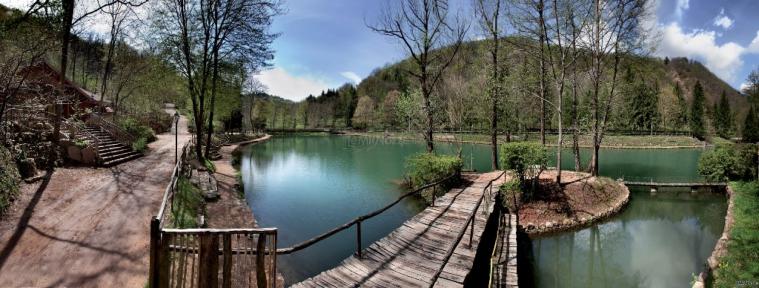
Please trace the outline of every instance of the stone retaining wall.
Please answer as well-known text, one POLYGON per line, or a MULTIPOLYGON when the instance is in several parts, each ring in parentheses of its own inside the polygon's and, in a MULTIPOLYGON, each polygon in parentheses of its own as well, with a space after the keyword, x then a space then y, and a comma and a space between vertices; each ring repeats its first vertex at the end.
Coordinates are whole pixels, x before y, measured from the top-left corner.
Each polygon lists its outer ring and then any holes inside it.
POLYGON ((706 280, 714 270, 718 267, 720 258, 724 256, 727 252, 727 247, 729 240, 731 231, 734 221, 734 193, 729 184, 726 189, 726 193, 728 198, 728 206, 725 218, 725 224, 722 235, 718 240, 713 251, 708 259, 704 269, 698 276, 692 287, 695 288, 701 288, 705 287, 706 280))

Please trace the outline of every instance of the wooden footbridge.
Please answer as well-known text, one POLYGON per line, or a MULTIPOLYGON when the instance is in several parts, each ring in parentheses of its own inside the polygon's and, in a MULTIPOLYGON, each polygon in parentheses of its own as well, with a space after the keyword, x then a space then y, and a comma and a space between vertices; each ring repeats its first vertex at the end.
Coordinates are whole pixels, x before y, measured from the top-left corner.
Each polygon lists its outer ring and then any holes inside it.
MULTIPOLYGON (((505 287, 516 287, 518 280, 516 273, 516 228, 517 216, 495 206, 500 184, 508 177, 504 172, 462 175, 470 183, 465 187, 452 189, 440 197, 433 198, 433 204, 382 239, 365 248, 361 247, 361 223, 384 212, 407 197, 431 190, 434 194, 442 184, 448 183, 457 175, 452 175, 406 193, 384 207, 291 247, 277 249, 277 228, 227 229, 174 229, 169 227, 175 220, 172 215, 177 179, 183 172, 185 152, 191 150, 184 147, 181 160, 177 164, 158 213, 151 221, 150 266, 149 282, 151 287, 279 287, 283 284, 277 277, 277 256, 294 253, 355 226, 356 236, 356 254, 344 260, 339 266, 294 285, 300 287, 463 287, 476 264, 478 274, 489 279, 490 286, 505 287), (480 239, 486 227, 496 235, 480 239)), ((482 280, 481 276, 473 277, 482 280)))
MULTIPOLYGON (((469 187, 454 189, 434 200, 434 204, 407 221, 400 227, 385 237, 343 261, 339 266, 296 284, 292 287, 462 287, 466 278, 473 266, 484 228, 493 209, 498 186, 504 179, 504 172, 476 175, 469 187)), ((516 242, 512 227, 516 222, 507 220, 497 222, 503 224, 498 232, 506 242, 495 241, 496 245, 508 243, 504 253, 513 253, 511 258, 498 254, 498 259, 511 259, 512 261, 491 261, 491 271, 503 272, 503 276, 491 277, 501 279, 510 276, 509 283, 516 283, 516 242), (513 269, 502 269, 504 263, 512 265, 513 269)), ((500 219, 516 219, 512 216, 500 219)))

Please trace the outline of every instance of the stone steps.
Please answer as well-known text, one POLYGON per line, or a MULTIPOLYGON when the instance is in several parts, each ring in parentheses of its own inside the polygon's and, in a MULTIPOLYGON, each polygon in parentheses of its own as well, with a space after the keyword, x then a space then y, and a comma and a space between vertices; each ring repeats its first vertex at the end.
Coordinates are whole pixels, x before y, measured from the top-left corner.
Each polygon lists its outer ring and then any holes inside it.
MULTIPOLYGON (((82 130, 88 134, 83 134, 77 135, 77 137, 86 138, 93 137, 97 139, 99 145, 98 150, 98 157, 101 166, 108 167, 112 166, 132 160, 141 157, 143 154, 133 150, 131 146, 125 144, 118 141, 109 133, 101 129, 100 127, 92 125, 87 125, 85 129, 82 130)), ((95 139, 85 139, 94 142, 95 139)))

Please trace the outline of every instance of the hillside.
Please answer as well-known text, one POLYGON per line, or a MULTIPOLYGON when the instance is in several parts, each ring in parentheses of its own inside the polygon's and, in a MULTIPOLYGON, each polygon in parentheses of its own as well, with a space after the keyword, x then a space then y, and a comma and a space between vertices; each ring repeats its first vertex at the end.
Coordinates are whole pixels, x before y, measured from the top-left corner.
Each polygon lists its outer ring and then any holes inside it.
MULTIPOLYGON (((694 85, 698 80, 703 85, 706 97, 707 111, 718 101, 724 90, 727 95, 736 125, 741 122, 747 112, 747 98, 716 76, 699 62, 682 58, 667 60, 650 57, 627 57, 629 65, 621 69, 621 79, 625 79, 625 71, 629 70, 632 75, 631 79, 640 80, 648 87, 658 90, 658 105, 657 130, 687 130, 687 125, 676 123, 677 113, 683 113, 690 105, 694 85), (673 91, 676 83, 680 84, 686 104, 684 111, 673 91)), ((481 102, 486 80, 483 75, 487 75, 488 62, 486 58, 487 40, 466 43, 446 75, 437 91, 445 98, 455 95, 462 95, 472 102, 481 102)), ((508 57, 510 74, 509 80, 511 103, 521 108, 505 107, 506 112, 520 115, 518 120, 527 128, 537 127, 539 108, 535 107, 537 101, 523 98, 523 89, 537 89, 537 76, 530 64, 529 59, 512 44, 517 41, 511 39, 505 40, 509 53, 508 57)), ((360 83, 357 88, 359 97, 366 96, 372 98, 374 103, 384 103, 386 95, 393 90, 408 91, 411 82, 406 71, 410 64, 409 59, 377 69, 360 83)), ((628 90, 621 87, 615 108, 617 117, 610 122, 612 129, 628 130, 634 128, 626 127, 628 122, 623 115, 627 108, 624 101, 636 101, 624 94, 634 90, 632 84, 628 90)), ((480 113, 469 111, 470 120, 464 121, 475 127, 471 122, 486 121, 480 113)), ((569 101, 570 96, 565 96, 565 103, 569 101)), ((580 79, 586 83, 588 79, 580 79)), ((581 77, 587 78, 585 73, 581 77)), ((439 106, 444 108, 445 103, 439 106)))

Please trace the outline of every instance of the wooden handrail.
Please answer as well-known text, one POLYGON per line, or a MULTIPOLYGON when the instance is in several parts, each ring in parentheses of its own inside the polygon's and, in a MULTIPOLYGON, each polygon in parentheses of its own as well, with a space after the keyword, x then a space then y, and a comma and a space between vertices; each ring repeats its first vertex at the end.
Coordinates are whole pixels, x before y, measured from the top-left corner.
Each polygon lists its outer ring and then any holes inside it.
POLYGON ((171 180, 169 184, 166 188, 164 192, 163 198, 157 214, 156 218, 160 220, 160 227, 163 228, 164 223, 163 219, 164 213, 169 202, 173 196, 181 168, 183 165, 186 152, 189 145, 187 142, 182 148, 181 153, 179 157, 171 175, 171 180))
POLYGON ((88 120, 93 122, 110 134, 119 141, 130 146, 137 138, 133 135, 132 135, 117 125, 107 120, 96 114, 92 114, 88 120))
POLYGON ((467 228, 471 224, 470 237, 470 241, 469 245, 473 244, 472 243, 472 239, 474 227, 474 219, 479 208, 484 198, 487 189, 492 188, 492 183, 496 180, 500 178, 506 174, 504 170, 499 176, 495 178, 490 180, 487 185, 483 188, 483 192, 475 207, 472 211, 467 219, 463 228, 457 236, 456 240, 453 245, 449 248, 443 261, 442 260, 443 265, 437 270, 432 279, 432 283, 428 286, 433 288, 436 282, 455 250, 458 245, 466 232, 467 228))
MULTIPOLYGON (((355 224, 360 225, 360 222, 369 219, 382 213, 398 203, 405 198, 420 192, 431 187, 433 187, 451 179, 459 174, 457 173, 425 185, 410 192, 408 192, 400 196, 394 201, 384 207, 364 215, 358 217, 348 222, 319 235, 290 247, 277 249, 277 254, 285 255, 293 253, 308 247, 333 235, 349 228, 355 224)), ((357 252, 360 256, 360 242, 357 252)), ((356 237, 360 238, 360 232, 358 232, 356 237)))

